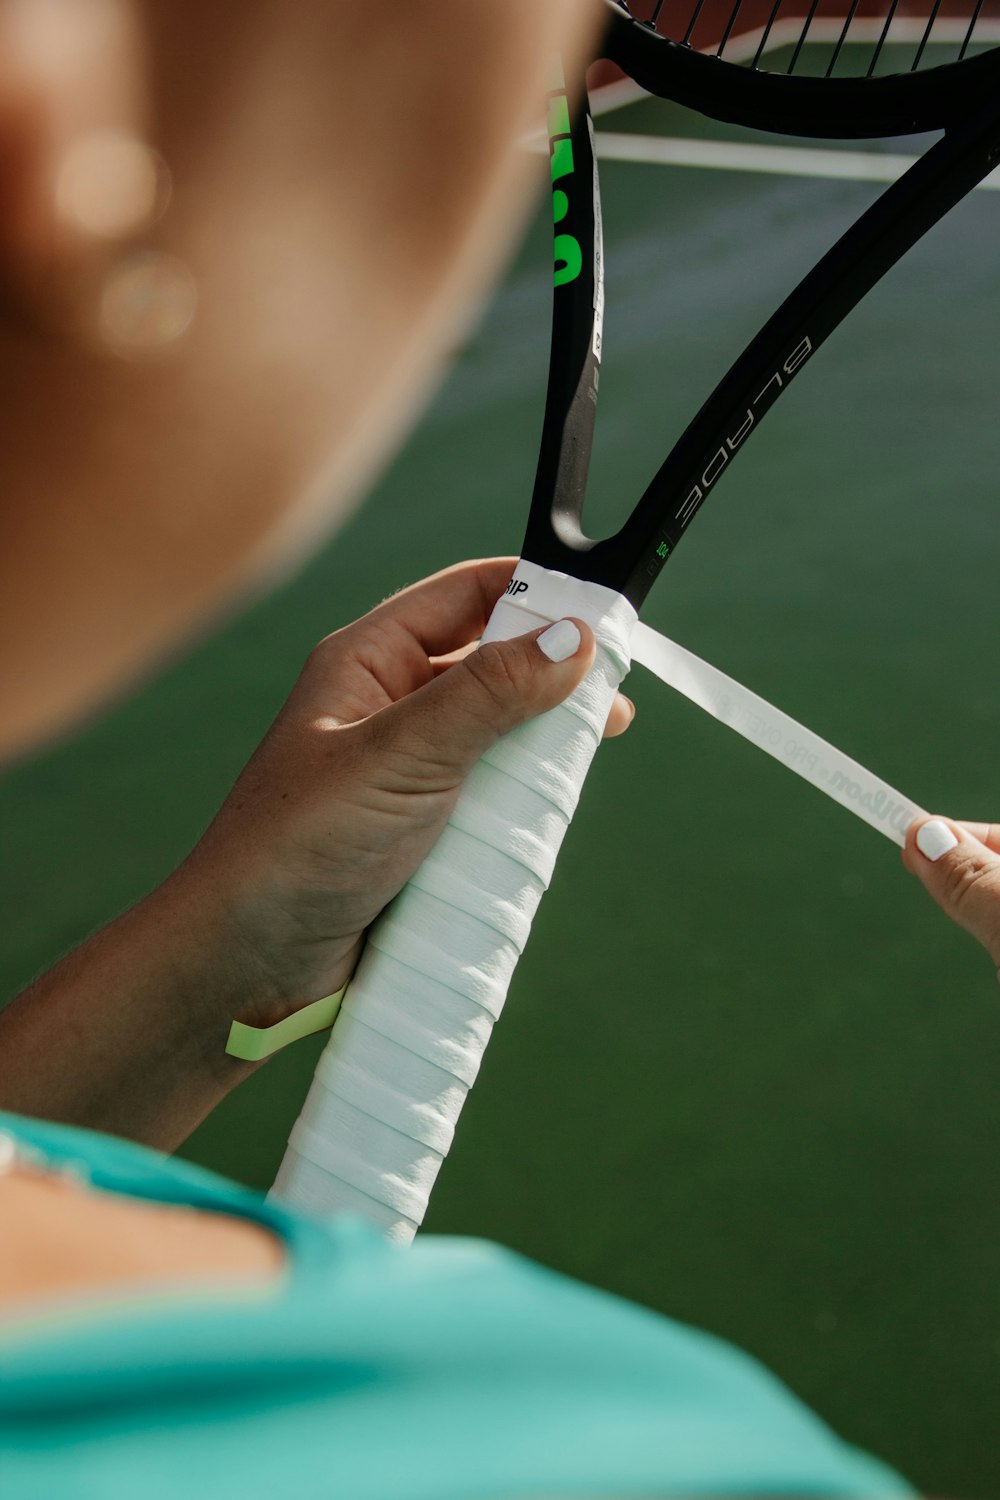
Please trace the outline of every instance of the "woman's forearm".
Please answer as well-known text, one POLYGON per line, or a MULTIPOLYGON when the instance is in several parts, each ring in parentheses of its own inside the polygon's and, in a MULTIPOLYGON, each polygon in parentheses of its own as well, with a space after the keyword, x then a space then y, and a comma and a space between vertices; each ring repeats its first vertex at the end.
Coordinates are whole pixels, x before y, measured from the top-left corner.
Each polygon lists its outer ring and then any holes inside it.
POLYGON ((0 1013, 0 1108, 110 1132, 169 1151, 180 1143, 223 1097, 256 1067, 226 1055, 228 1028, 235 1016, 253 1020, 259 978, 250 961, 241 966, 237 947, 209 932, 209 906, 176 877, 61 960, 0 1013), (226 952, 226 962, 213 964, 212 953, 226 952))

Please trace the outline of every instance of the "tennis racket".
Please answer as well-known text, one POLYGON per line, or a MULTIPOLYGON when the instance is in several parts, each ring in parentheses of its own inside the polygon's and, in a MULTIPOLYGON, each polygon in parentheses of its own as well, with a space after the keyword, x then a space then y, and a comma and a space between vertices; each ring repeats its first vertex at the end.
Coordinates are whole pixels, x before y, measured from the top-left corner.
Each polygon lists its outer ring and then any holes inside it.
POLYGON ((569 614, 588 620, 598 639, 597 663, 570 700, 501 741, 471 775, 439 842, 412 880, 374 926, 276 1179, 274 1194, 308 1209, 361 1211, 394 1239, 406 1241, 416 1232, 565 833, 617 688, 629 666, 631 636, 643 601, 696 515, 783 392, 811 365, 825 339, 901 256, 1000 162, 1000 0, 918 0, 920 14, 901 13, 898 0, 690 0, 660 0, 634 15, 617 0, 608 0, 602 54, 639 90, 724 121, 784 136, 854 141, 934 132, 937 137, 816 264, 746 347, 680 437, 617 534, 595 541, 583 533, 582 512, 593 434, 603 336, 603 252, 593 127, 584 89, 557 79, 548 108, 555 238, 552 348, 539 461, 521 560, 485 636, 505 638, 569 614))

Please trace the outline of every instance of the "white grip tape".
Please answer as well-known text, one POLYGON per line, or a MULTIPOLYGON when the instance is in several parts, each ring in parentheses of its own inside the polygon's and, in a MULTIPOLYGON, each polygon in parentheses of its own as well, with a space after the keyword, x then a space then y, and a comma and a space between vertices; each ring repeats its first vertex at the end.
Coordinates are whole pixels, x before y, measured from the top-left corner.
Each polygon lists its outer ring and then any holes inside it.
POLYGON ((500 740, 468 777, 445 830, 423 865, 374 926, 319 1066, 272 1190, 276 1197, 311 1212, 359 1211, 393 1240, 408 1242, 419 1226, 468 1089, 472 1084, 573 812, 619 684, 629 667, 629 639, 637 617, 630 603, 610 590, 521 562, 482 639, 507 639, 568 615, 587 621, 598 639, 597 659, 584 681, 565 703, 500 740))
POLYGON ((632 635, 632 658, 708 713, 758 747, 901 847, 905 844, 907 829, 917 817, 926 815, 921 807, 861 764, 747 688, 682 647, 639 623, 632 635))

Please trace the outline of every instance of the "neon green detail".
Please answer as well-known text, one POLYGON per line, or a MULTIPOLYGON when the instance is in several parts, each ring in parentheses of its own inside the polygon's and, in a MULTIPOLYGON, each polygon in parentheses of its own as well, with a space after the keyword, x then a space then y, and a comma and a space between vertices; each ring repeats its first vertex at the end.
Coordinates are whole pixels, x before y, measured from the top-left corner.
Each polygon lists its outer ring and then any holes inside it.
POLYGON ((552 96, 548 102, 547 120, 548 134, 550 138, 558 136, 568 136, 570 132, 570 121, 567 96, 563 93, 552 96))
POLYGON ((657 556, 661 558, 665 558, 670 550, 667 542, 661 542, 657 549, 657 556))
POLYGON ((347 985, 337 993, 313 1002, 271 1027, 259 1028, 233 1021, 225 1050, 227 1054, 246 1061, 260 1061, 293 1042, 331 1027, 337 1016, 347 985))
POLYGON ((558 234, 554 240, 554 256, 555 260, 554 283, 556 287, 572 282, 579 276, 582 268, 582 251, 579 243, 574 236, 567 234, 558 234))
MULTIPOLYGON (((553 183, 574 173, 574 160, 569 109, 565 91, 550 97, 547 117, 551 156, 551 176, 553 183)), ((579 276, 582 269, 582 251, 578 240, 572 234, 565 233, 554 236, 554 283, 556 287, 572 282, 579 276)), ((569 210, 569 198, 565 191, 554 188, 552 197, 553 221, 557 226, 567 215, 569 210)), ((559 79, 562 80, 561 63, 558 68, 559 79)), ((565 88, 562 81, 556 86, 565 88)))
POLYGON ((574 162, 572 142, 568 137, 551 140, 551 178, 553 182, 566 175, 572 174, 574 170, 574 162))

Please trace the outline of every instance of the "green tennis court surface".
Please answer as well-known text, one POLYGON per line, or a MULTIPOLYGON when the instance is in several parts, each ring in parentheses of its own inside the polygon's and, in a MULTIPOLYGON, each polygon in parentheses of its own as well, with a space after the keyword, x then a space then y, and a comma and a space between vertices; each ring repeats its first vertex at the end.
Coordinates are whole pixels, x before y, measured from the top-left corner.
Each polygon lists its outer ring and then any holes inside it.
MULTIPOLYGON (((999 1488, 1000 1296, 996 1163, 1000 1150, 1000 996, 987 959, 931 909, 891 845, 637 669, 628 683, 640 713, 630 734, 602 751, 433 1202, 429 1230, 491 1235, 552 1265, 723 1334, 761 1357, 847 1436, 898 1465, 931 1495, 985 1495, 999 1488)), ((977 191, 880 286, 795 381, 698 518, 643 616, 844 748, 928 808, 961 816, 1000 817, 997 557, 1000 552, 997 422, 1000 195, 977 191)), ((549 231, 542 221, 414 439, 353 521, 302 574, 85 734, 0 783, 5 994, 162 878, 197 837, 280 704, 312 643, 402 584, 461 557, 517 550, 531 484, 547 357, 549 231)), ((613 525, 730 360, 792 282, 879 191, 863 182, 610 161, 603 172, 609 285, 591 529, 613 525)), ((255 1185, 270 1181, 320 1045, 306 1042, 274 1060, 195 1134, 186 1154, 255 1185)), ((600 129, 647 134, 650 112, 632 107, 601 120, 600 129)), ((690 137, 692 120, 678 114, 668 130, 690 137)))

